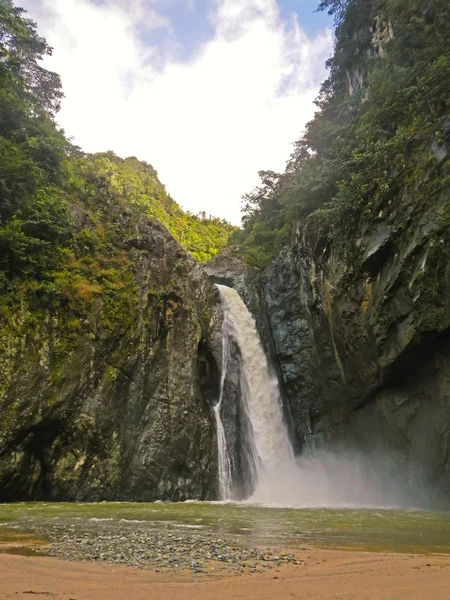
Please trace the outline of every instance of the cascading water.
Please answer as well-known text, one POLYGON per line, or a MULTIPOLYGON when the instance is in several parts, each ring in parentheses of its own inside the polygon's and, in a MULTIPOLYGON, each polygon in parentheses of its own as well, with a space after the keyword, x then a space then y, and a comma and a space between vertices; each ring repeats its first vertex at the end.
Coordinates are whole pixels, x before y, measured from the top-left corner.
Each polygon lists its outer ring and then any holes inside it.
POLYGON ((214 407, 214 414, 216 422, 217 443, 218 449, 219 485, 220 498, 223 500, 230 499, 232 491, 231 470, 230 461, 224 428, 221 416, 221 410, 223 402, 224 390, 227 372, 230 348, 231 322, 228 314, 225 312, 222 327, 222 357, 220 391, 219 401, 214 407))
POLYGON ((221 499, 231 498, 231 476, 230 463, 223 425, 220 414, 226 377, 230 346, 233 341, 238 345, 240 357, 240 376, 241 408, 250 425, 244 451, 248 454, 247 461, 250 467, 251 484, 254 490, 251 500, 266 502, 274 500, 273 492, 277 492, 277 483, 280 472, 295 469, 295 458, 284 422, 280 395, 277 380, 270 375, 268 363, 257 332, 255 321, 235 289, 217 284, 221 298, 224 316, 222 328, 222 346, 223 352, 220 397, 214 411, 216 417, 219 460, 219 475, 221 499))
POLYGON ((308 448, 302 457, 295 457, 283 419, 282 405, 277 380, 270 375, 269 366, 257 332, 255 321, 236 291, 228 287, 218 285, 223 309, 222 342, 222 369, 219 401, 214 409, 216 419, 219 460, 219 475, 221 500, 233 499, 232 465, 221 413, 227 383, 231 383, 232 349, 237 346, 239 359, 239 405, 238 409, 240 438, 239 457, 245 466, 245 474, 250 480, 246 488, 252 490, 250 501, 261 503, 303 506, 416 506, 409 498, 407 482, 403 482, 390 466, 390 459, 378 450, 379 456, 365 459, 354 453, 331 454, 308 448))

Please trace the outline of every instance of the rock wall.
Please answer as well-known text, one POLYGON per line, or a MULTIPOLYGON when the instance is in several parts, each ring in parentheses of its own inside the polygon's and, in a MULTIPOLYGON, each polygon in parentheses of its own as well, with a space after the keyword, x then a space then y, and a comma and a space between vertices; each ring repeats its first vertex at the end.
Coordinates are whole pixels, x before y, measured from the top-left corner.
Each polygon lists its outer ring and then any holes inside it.
MULTIPOLYGON (((132 263, 138 298, 129 316, 105 326, 103 304, 97 303, 72 342, 63 364, 57 364, 57 348, 66 343, 67 315, 49 308, 38 320, 28 305, 20 306, 12 321, 0 331, 0 501, 43 499, 78 500, 143 500, 217 497, 217 465, 215 433, 211 410, 220 393, 221 339, 221 309, 215 281, 236 287, 256 319, 262 341, 280 380, 286 416, 296 448, 356 449, 369 454, 383 449, 410 482, 438 489, 447 499, 450 495, 450 243, 448 220, 448 192, 442 191, 424 211, 405 194, 402 201, 370 222, 361 222, 356 236, 344 249, 330 240, 319 221, 312 219, 298 226, 271 266, 261 275, 224 251, 204 267, 198 266, 159 223, 141 219, 123 245, 132 263)), ((238 354, 232 354, 223 415, 235 474, 245 497, 245 465, 240 462, 241 438, 237 373, 238 354)))
MULTIPOLYGON (((442 190, 424 210, 406 192, 397 205, 379 213, 377 219, 360 223, 358 230, 345 246, 332 242, 320 222, 314 218, 297 226, 289 243, 284 246, 268 269, 261 276, 226 251, 207 264, 206 271, 213 280, 236 288, 256 318, 263 343, 278 375, 294 444, 299 453, 311 448, 354 453, 378 461, 382 455, 391 465, 393 477, 401 478, 411 490, 411 501, 419 500, 420 488, 428 490, 420 499, 420 505, 445 505, 450 495, 450 235, 447 216, 449 202, 448 191, 442 190)), ((236 407, 237 382, 231 382, 236 366, 230 365, 230 381, 223 412, 230 448, 236 462, 240 445, 236 407)), ((220 364, 220 333, 216 332, 215 361, 220 364)), ((220 327, 220 313, 214 322, 220 327)))
POLYGON ((331 242, 319 221, 312 219, 298 228, 264 275, 263 284, 265 301, 285 393, 288 398, 300 446, 333 448, 350 447, 369 453, 380 447, 406 472, 411 481, 419 480, 439 490, 448 503, 450 496, 450 458, 449 447, 450 425, 450 260, 449 193, 445 188, 423 208, 406 191, 402 198, 370 222, 361 222, 356 236, 343 245, 331 242))
POLYGON ((138 500, 202 498, 216 497, 216 442, 209 402, 217 385, 217 368, 207 342, 214 308, 214 296, 209 278, 160 224, 142 219, 123 245, 133 264, 133 276, 137 289, 137 303, 128 317, 106 327, 102 319, 104 306, 97 304, 83 326, 83 333, 72 339, 73 346, 61 367, 56 369, 55 349, 65 341, 62 336, 67 329, 67 316, 50 309, 32 327, 33 314, 28 306, 19 307, 13 321, 1 330, 0 381, 0 501, 52 499, 59 500, 138 500))

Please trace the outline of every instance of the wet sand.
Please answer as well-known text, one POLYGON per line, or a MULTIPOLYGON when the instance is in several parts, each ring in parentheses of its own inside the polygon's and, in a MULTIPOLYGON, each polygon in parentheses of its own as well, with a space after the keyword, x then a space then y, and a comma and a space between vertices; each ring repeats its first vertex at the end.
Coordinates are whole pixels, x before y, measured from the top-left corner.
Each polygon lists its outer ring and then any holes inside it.
POLYGON ((424 600, 450 600, 450 555, 418 555, 338 550, 322 550, 311 548, 305 565, 286 565, 268 573, 248 575, 224 574, 159 573, 138 569, 134 567, 82 562, 69 562, 54 558, 0 554, 0 599, 22 599, 43 598, 67 600, 261 600, 293 599, 424 600))

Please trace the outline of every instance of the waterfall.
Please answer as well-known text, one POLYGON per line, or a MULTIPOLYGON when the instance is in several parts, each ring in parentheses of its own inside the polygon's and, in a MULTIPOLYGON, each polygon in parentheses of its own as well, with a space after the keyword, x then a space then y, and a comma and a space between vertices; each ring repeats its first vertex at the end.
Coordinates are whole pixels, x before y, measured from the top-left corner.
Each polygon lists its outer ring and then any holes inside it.
POLYGON ((257 332, 255 321, 237 292, 229 287, 218 285, 223 312, 222 337, 222 365, 219 401, 214 408, 217 427, 217 438, 219 458, 219 477, 221 500, 233 498, 232 464, 221 414, 231 365, 235 368, 235 362, 231 360, 233 347, 238 349, 239 399, 238 416, 240 463, 245 464, 246 476, 251 480, 246 488, 252 490, 249 500, 253 502, 297 506, 414 506, 409 497, 408 486, 391 467, 390 458, 377 449, 377 457, 359 455, 353 451, 332 454, 311 448, 300 457, 295 457, 284 422, 282 406, 277 380, 271 376, 268 363, 257 332))
POLYGON ((230 499, 232 491, 231 470, 230 461, 224 428, 221 416, 221 409, 223 401, 224 389, 226 379, 230 348, 231 322, 228 314, 224 314, 222 326, 222 360, 221 371, 220 394, 218 403, 214 407, 214 413, 216 424, 216 429, 218 453, 219 481, 219 491, 221 500, 230 499))
POLYGON ((247 443, 242 449, 250 466, 250 475, 254 492, 251 499, 257 501, 270 501, 277 496, 280 473, 295 470, 295 458, 283 418, 282 404, 276 378, 270 375, 269 366, 257 332, 255 321, 237 292, 233 289, 222 285, 217 285, 221 298, 224 317, 222 328, 222 346, 223 352, 220 397, 214 411, 216 416, 219 459, 219 475, 221 496, 223 500, 231 497, 230 462, 220 411, 222 404, 231 342, 236 343, 239 349, 240 359, 239 371, 240 385, 240 408, 250 424, 247 443))

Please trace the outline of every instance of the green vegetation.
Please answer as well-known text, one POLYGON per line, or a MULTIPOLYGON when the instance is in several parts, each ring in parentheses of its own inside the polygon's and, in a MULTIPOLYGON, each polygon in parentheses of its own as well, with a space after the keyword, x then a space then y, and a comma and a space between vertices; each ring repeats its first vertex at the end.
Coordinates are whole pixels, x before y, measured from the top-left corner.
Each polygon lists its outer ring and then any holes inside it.
POLYGON ((102 317, 106 325, 120 320, 125 326, 135 297, 133 268, 123 243, 135 234, 134 226, 142 216, 159 219, 187 251, 198 261, 204 261, 215 255, 227 242, 228 236, 235 228, 225 221, 185 212, 170 198, 152 166, 132 158, 120 159, 111 152, 88 156, 72 145, 53 121, 63 96, 59 76, 44 69, 39 61, 52 50, 36 32, 36 25, 26 17, 23 9, 15 7, 11 0, 0 0, 0 317, 7 318, 23 300, 32 308, 35 316, 49 308, 67 316, 67 327, 75 334, 96 299, 103 301, 102 317))
POLYGON ((75 178, 72 182, 76 190, 75 197, 83 200, 83 206, 101 210, 102 202, 107 198, 122 209, 157 219, 169 230, 177 241, 199 262, 203 262, 211 258, 227 243, 230 233, 237 228, 218 218, 211 217, 207 218, 205 212, 196 215, 183 211, 179 206, 167 193, 164 186, 159 180, 156 172, 152 166, 133 157, 121 159, 111 152, 100 154, 81 156, 72 160, 75 178))
POLYGON ((39 275, 57 266, 61 257, 59 247, 67 235, 67 205, 62 196, 61 187, 66 177, 66 162, 65 157, 69 144, 55 126, 51 118, 59 107, 59 102, 62 96, 59 77, 40 67, 38 61, 51 51, 44 40, 36 35, 32 22, 23 18, 22 10, 14 7, 10 0, 1 0, 0 5, 0 281, 4 286, 6 277, 39 275))
MULTIPOLYGON (((133 158, 121 159, 111 152, 89 156, 72 145, 53 120, 63 97, 59 76, 43 68, 39 61, 52 50, 36 32, 36 25, 26 17, 23 9, 15 7, 12 0, 0 0, 0 362, 2 366, 0 385, 13 367, 11 348, 21 339, 29 352, 35 352, 29 342, 30 332, 49 340, 49 345, 43 356, 33 356, 50 367, 49 380, 54 383, 60 379, 65 364, 85 336, 92 340, 108 330, 113 335, 132 334, 137 325, 138 286, 135 267, 126 243, 137 235, 137 223, 144 218, 159 219, 196 261, 204 261, 215 255, 227 242, 229 235, 235 228, 225 221, 185 212, 170 198, 152 166, 133 158)), ((5 424, 15 408, 12 404, 5 416, 5 424)))
MULTIPOLYGON (((197 261, 207 261, 231 240, 251 264, 266 266, 297 223, 313 219, 322 222, 327 236, 348 244, 362 219, 371 219, 382 213, 388 219, 400 190, 409 190, 422 200, 416 204, 422 210, 449 182, 448 160, 436 160, 436 153, 445 149, 450 137, 450 6, 443 0, 389 0, 322 0, 318 8, 333 13, 336 23, 335 53, 328 63, 329 73, 316 102, 319 110, 297 143, 284 173, 261 171, 261 185, 244 197, 242 231, 221 220, 184 212, 165 190, 152 166, 133 157, 122 160, 111 152, 88 156, 72 145, 53 121, 63 95, 59 77, 40 66, 40 58, 52 52, 45 41, 37 35, 35 26, 11 0, 0 0, 0 296, 0 310, 20 286, 21 296, 31 292, 33 299, 45 296, 46 302, 69 304, 72 309, 84 310, 96 297, 130 297, 130 266, 122 242, 133 235, 133 224, 141 216, 158 219, 197 261)), ((117 316, 127 311, 111 310, 117 316)))
POLYGON ((243 230, 235 233, 232 240, 253 264, 265 266, 275 254, 280 243, 290 235, 293 224, 314 219, 323 223, 325 234, 348 253, 359 222, 382 215, 388 222, 401 196, 409 193, 415 197, 415 210, 424 210, 450 183, 448 144, 450 140, 450 5, 446 0, 324 0, 318 7, 335 15, 336 27, 335 53, 328 63, 329 77, 324 83, 316 103, 319 109, 301 139, 297 141, 285 173, 261 172, 262 185, 244 197, 243 230))

